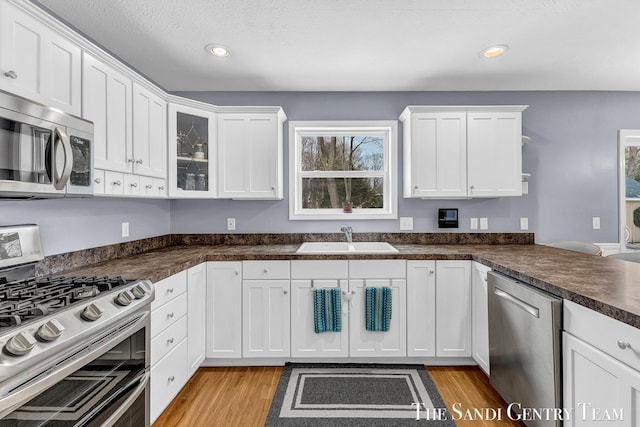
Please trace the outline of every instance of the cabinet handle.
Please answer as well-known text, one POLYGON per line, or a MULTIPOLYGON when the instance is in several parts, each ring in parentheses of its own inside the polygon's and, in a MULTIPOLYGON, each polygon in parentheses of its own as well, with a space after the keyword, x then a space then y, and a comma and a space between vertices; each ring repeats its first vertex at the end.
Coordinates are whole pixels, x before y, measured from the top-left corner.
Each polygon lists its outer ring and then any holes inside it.
POLYGON ((118 186, 122 185, 121 184, 121 181, 119 180, 116 181, 115 182, 114 180, 113 185, 118 186))
POLYGON ((16 72, 12 70, 9 71, 4 73, 5 76, 10 78, 13 79, 17 79, 18 76, 16 72))
POLYGON ((168 378, 168 382, 170 383, 174 381, 175 380, 175 376, 172 376, 168 378))
POLYGON ((101 183, 101 179, 98 177, 99 178, 95 178, 94 181, 94 182, 98 184, 101 183))
POLYGON ((141 160, 136 160, 135 163, 140 165, 143 164, 143 160, 139 159, 141 160))
POLYGON ((623 341, 619 340, 617 343, 619 348, 623 350, 627 349, 631 349, 631 344, 628 342, 623 341))
POLYGON ((146 185, 145 186, 146 189, 151 189, 152 187, 152 185, 150 184, 146 185))
POLYGON ((136 183, 132 183, 129 185, 133 188, 135 188, 139 185, 136 183))
POLYGON ((172 312, 167 314, 167 318, 172 318, 174 317, 174 313, 172 312))
POLYGON ((174 338, 171 338, 167 339, 167 344, 172 344, 174 342, 174 338))

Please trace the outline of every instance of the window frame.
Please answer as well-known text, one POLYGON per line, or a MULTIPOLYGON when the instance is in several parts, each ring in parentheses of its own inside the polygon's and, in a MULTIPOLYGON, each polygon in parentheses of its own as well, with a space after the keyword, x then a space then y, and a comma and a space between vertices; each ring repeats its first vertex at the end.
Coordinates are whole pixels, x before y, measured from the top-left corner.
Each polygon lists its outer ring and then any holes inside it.
POLYGON ((289 121, 289 220, 365 220, 398 219, 398 130, 397 121, 289 121), (367 134, 383 136, 384 140, 384 168, 383 172, 375 171, 302 171, 300 166, 301 154, 301 136, 333 135, 348 135, 362 135, 367 134), (354 208, 352 213, 344 213, 341 208, 333 209, 302 209, 302 178, 348 177, 349 176, 354 178, 383 177, 383 208, 354 208))

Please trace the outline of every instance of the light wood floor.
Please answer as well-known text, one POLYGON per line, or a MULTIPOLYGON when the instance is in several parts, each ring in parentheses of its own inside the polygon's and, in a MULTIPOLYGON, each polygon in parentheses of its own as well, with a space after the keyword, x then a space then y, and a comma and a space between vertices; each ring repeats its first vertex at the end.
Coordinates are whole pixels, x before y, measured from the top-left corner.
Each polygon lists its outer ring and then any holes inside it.
MULTIPOLYGON (((200 368, 179 394, 153 425, 153 427, 193 427, 240 426, 244 427, 263 426, 277 385, 282 371, 282 367, 226 367, 222 368, 200 368)), ((458 402, 458 408, 463 411, 475 408, 503 408, 504 413, 505 404, 490 386, 487 378, 478 367, 428 367, 429 372, 450 412, 454 403, 458 402)), ((503 417, 502 421, 456 421, 457 427, 512 426, 522 426, 503 417)))

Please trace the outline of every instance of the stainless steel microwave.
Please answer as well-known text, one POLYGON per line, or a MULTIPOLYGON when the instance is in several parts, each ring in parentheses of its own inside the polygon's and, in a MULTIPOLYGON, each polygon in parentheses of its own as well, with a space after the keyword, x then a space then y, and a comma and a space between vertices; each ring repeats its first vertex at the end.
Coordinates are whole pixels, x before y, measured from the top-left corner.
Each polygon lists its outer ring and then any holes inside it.
POLYGON ((48 107, 8 93, 0 91, 0 197, 34 198, 71 196, 84 197, 93 196, 93 123, 65 113, 55 108, 48 107))

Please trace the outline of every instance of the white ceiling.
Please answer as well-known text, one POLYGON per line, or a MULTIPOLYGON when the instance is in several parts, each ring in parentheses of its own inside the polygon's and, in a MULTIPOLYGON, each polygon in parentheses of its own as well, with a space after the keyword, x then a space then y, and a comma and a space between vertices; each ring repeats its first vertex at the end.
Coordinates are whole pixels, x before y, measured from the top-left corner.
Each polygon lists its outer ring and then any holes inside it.
POLYGON ((169 91, 371 91, 572 90, 640 90, 640 0, 42 0, 38 1, 46 7, 169 91), (492 59, 479 58, 479 51, 493 44, 507 44, 511 48, 503 57, 492 59), (205 52, 204 45, 216 42, 231 49, 230 57, 216 58, 205 52))

